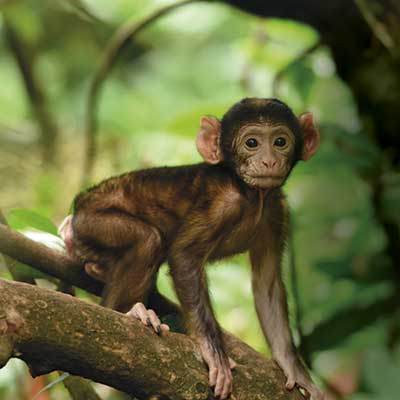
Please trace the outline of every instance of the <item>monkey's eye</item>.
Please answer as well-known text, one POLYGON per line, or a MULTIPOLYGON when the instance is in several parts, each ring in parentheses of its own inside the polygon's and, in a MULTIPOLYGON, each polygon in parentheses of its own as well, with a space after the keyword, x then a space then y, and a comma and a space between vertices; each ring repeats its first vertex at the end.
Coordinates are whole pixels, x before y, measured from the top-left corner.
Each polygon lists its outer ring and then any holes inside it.
POLYGON ((252 148, 254 148, 258 146, 258 142, 257 140, 253 138, 248 138, 250 139, 247 139, 245 143, 247 147, 252 148))
POLYGON ((284 147, 286 144, 286 139, 282 137, 277 137, 279 138, 275 139, 274 144, 275 146, 280 147, 284 147))

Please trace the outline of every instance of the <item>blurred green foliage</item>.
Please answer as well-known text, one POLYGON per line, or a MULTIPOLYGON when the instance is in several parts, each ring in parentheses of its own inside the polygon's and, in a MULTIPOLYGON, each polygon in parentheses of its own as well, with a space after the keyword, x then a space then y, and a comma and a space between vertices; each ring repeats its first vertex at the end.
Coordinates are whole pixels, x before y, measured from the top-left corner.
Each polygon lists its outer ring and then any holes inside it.
MULTIPOLYGON (((338 77, 328 49, 320 46, 308 54, 306 50, 318 44, 318 35, 311 28, 287 21, 258 19, 221 4, 204 3, 186 6, 157 21, 123 48, 102 93, 99 110, 99 144, 94 181, 134 168, 191 163, 201 160, 195 150, 194 141, 200 118, 204 113, 219 116, 233 103, 245 96, 278 96, 290 104, 297 114, 311 109, 319 121, 322 137, 321 149, 312 162, 297 166, 286 187, 293 215, 295 256, 301 304, 295 304, 289 283, 289 305, 292 315, 301 306, 302 326, 306 339, 304 347, 314 361, 315 374, 334 385, 345 375, 351 383, 352 400, 387 400, 397 398, 400 389, 395 381, 400 369, 399 324, 393 313, 394 284, 390 262, 384 254, 386 237, 374 214, 370 188, 361 177, 370 174, 380 152, 363 132, 350 91, 338 77)), ((36 75, 48 98, 48 106, 61 130, 55 166, 42 166, 37 125, 23 84, 4 35, 4 18, 0 25, 0 75, 3 81, 0 96, 0 206, 6 213, 10 223, 16 229, 34 229, 56 234, 56 226, 68 212, 73 197, 79 190, 84 149, 83 126, 88 86, 110 36, 127 19, 139 19, 166 2, 159 0, 146 1, 66 0, 36 2, 35 0, 2 2, 0 10, 24 40, 33 57, 36 75)), ((253 307, 247 257, 240 256, 209 269, 210 287, 218 318, 222 325, 259 350, 267 351, 253 307)), ((22 363, 14 362, 0 371, 0 399, 26 399, 26 384, 14 385, 27 379, 22 363)), ((384 188, 384 211, 400 224, 400 177, 388 174, 384 188)), ((164 266, 159 277, 162 292, 174 297, 167 270, 164 266)), ((50 389, 54 399, 69 398, 61 387, 50 389)), ((104 398, 113 398, 114 394, 99 386, 104 398)), ((299 340, 297 328, 293 322, 295 337, 299 340)))

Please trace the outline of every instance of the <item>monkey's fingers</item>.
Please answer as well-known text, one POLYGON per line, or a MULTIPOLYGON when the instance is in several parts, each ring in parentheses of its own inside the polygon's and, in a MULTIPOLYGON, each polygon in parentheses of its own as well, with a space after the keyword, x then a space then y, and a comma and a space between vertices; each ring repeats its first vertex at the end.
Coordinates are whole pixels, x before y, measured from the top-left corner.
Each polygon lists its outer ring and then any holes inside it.
POLYGON ((300 386, 303 387, 305 391, 306 392, 304 397, 307 399, 318 400, 326 400, 326 397, 324 393, 318 388, 314 385, 304 385, 300 386))
POLYGON ((209 370, 209 386, 213 388, 216 384, 216 383, 218 372, 216 361, 214 357, 214 354, 210 347, 206 341, 201 341, 200 344, 200 348, 202 357, 204 361, 207 365, 209 370))
POLYGON ((228 364, 225 365, 224 363, 219 363, 217 381, 215 387, 214 394, 216 397, 220 396, 220 399, 225 399, 228 397, 232 390, 232 376, 231 371, 228 364))
POLYGON ((229 365, 231 370, 235 369, 237 367, 237 363, 232 359, 229 357, 229 365))
POLYGON ((167 324, 163 323, 161 325, 161 330, 164 332, 169 332, 170 330, 170 328, 167 324))
POLYGON ((320 400, 325 400, 326 398, 324 392, 323 392, 309 379, 304 379, 300 378, 297 382, 296 385, 298 386, 304 391, 303 396, 305 399, 320 400))
POLYGON ((147 326, 151 326, 156 333, 159 334, 163 331, 169 331, 169 326, 165 324, 161 324, 161 322, 156 314, 153 310, 147 310, 143 303, 137 302, 127 314, 128 315, 140 320, 143 324, 147 326))
POLYGON ((286 386, 285 384, 286 389, 291 390, 295 387, 296 383, 295 377, 293 375, 289 375, 287 378, 286 386))
POLYGON ((207 363, 209 367, 209 386, 211 387, 215 387, 217 381, 218 371, 217 367, 213 359, 212 361, 208 362, 207 363))
POLYGON ((148 320, 147 311, 143 303, 138 302, 134 304, 130 311, 127 312, 126 315, 133 317, 141 321, 144 325, 148 326, 149 325, 148 320))
POLYGON ((154 311, 155 310, 150 309, 148 310, 147 311, 148 317, 152 326, 154 330, 157 334, 160 334, 162 329, 161 328, 161 322, 160 320, 154 311))
POLYGON ((224 359, 216 353, 208 343, 205 339, 204 341, 200 342, 200 348, 203 359, 207 365, 209 369, 209 383, 210 387, 214 387, 214 393, 215 397, 219 397, 221 399, 226 399, 229 395, 232 389, 232 379, 231 368, 233 368, 237 365, 234 361, 228 358, 224 359))

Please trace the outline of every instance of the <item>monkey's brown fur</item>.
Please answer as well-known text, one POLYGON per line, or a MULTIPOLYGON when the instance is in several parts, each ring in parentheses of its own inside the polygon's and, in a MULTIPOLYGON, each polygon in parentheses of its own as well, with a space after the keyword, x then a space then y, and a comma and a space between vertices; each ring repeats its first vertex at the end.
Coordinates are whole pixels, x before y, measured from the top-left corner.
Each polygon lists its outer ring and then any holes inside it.
POLYGON ((210 383, 216 386, 215 393, 225 399, 231 389, 231 374, 228 357, 225 352, 221 332, 212 310, 204 268, 206 263, 249 250, 253 273, 253 286, 257 311, 265 334, 275 357, 288 377, 287 387, 292 388, 296 382, 317 399, 322 398, 298 359, 289 330, 285 293, 280 276, 281 255, 286 238, 287 208, 280 188, 298 159, 308 159, 316 150, 318 135, 310 117, 298 120, 286 105, 275 99, 245 99, 228 111, 221 122, 211 117, 204 117, 197 141, 197 146, 206 163, 182 167, 156 168, 132 172, 109 179, 81 194, 75 199, 72 225, 75 254, 85 262, 97 263, 106 269, 103 305, 126 313, 137 302, 147 303, 149 296, 157 295, 155 284, 158 269, 164 261, 168 262, 178 297, 191 333, 197 338, 204 358, 210 369, 210 383))

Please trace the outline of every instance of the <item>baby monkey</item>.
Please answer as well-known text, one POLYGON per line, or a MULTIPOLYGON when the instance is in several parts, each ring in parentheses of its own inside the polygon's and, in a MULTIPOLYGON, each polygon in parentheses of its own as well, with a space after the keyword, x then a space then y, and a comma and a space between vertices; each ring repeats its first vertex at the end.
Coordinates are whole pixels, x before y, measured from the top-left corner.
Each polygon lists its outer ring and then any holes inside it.
POLYGON ((68 253, 81 260, 87 273, 105 283, 102 305, 132 315, 159 332, 169 328, 160 322, 154 311, 146 309, 144 305, 151 306, 161 313, 171 309, 172 305, 157 292, 155 282, 160 265, 167 260, 189 332, 197 342, 203 358, 209 369, 209 381, 217 398, 226 399, 232 390, 232 370, 234 363, 227 355, 220 326, 216 320, 211 304, 204 267, 207 263, 248 251, 252 268, 252 284, 258 317, 274 358, 287 376, 286 388, 291 390, 296 384, 315 400, 322 400, 325 396, 313 383, 299 358, 293 342, 289 325, 285 290, 281 277, 281 261, 287 235, 288 215, 285 199, 281 189, 292 169, 299 160, 308 161, 315 153, 319 145, 319 135, 311 113, 306 113, 297 118, 286 104, 276 99, 246 98, 231 107, 221 120, 210 116, 203 117, 196 141, 197 149, 205 162, 190 166, 154 168, 130 172, 104 181, 77 196, 74 202, 74 214, 65 220, 61 229, 68 253))

